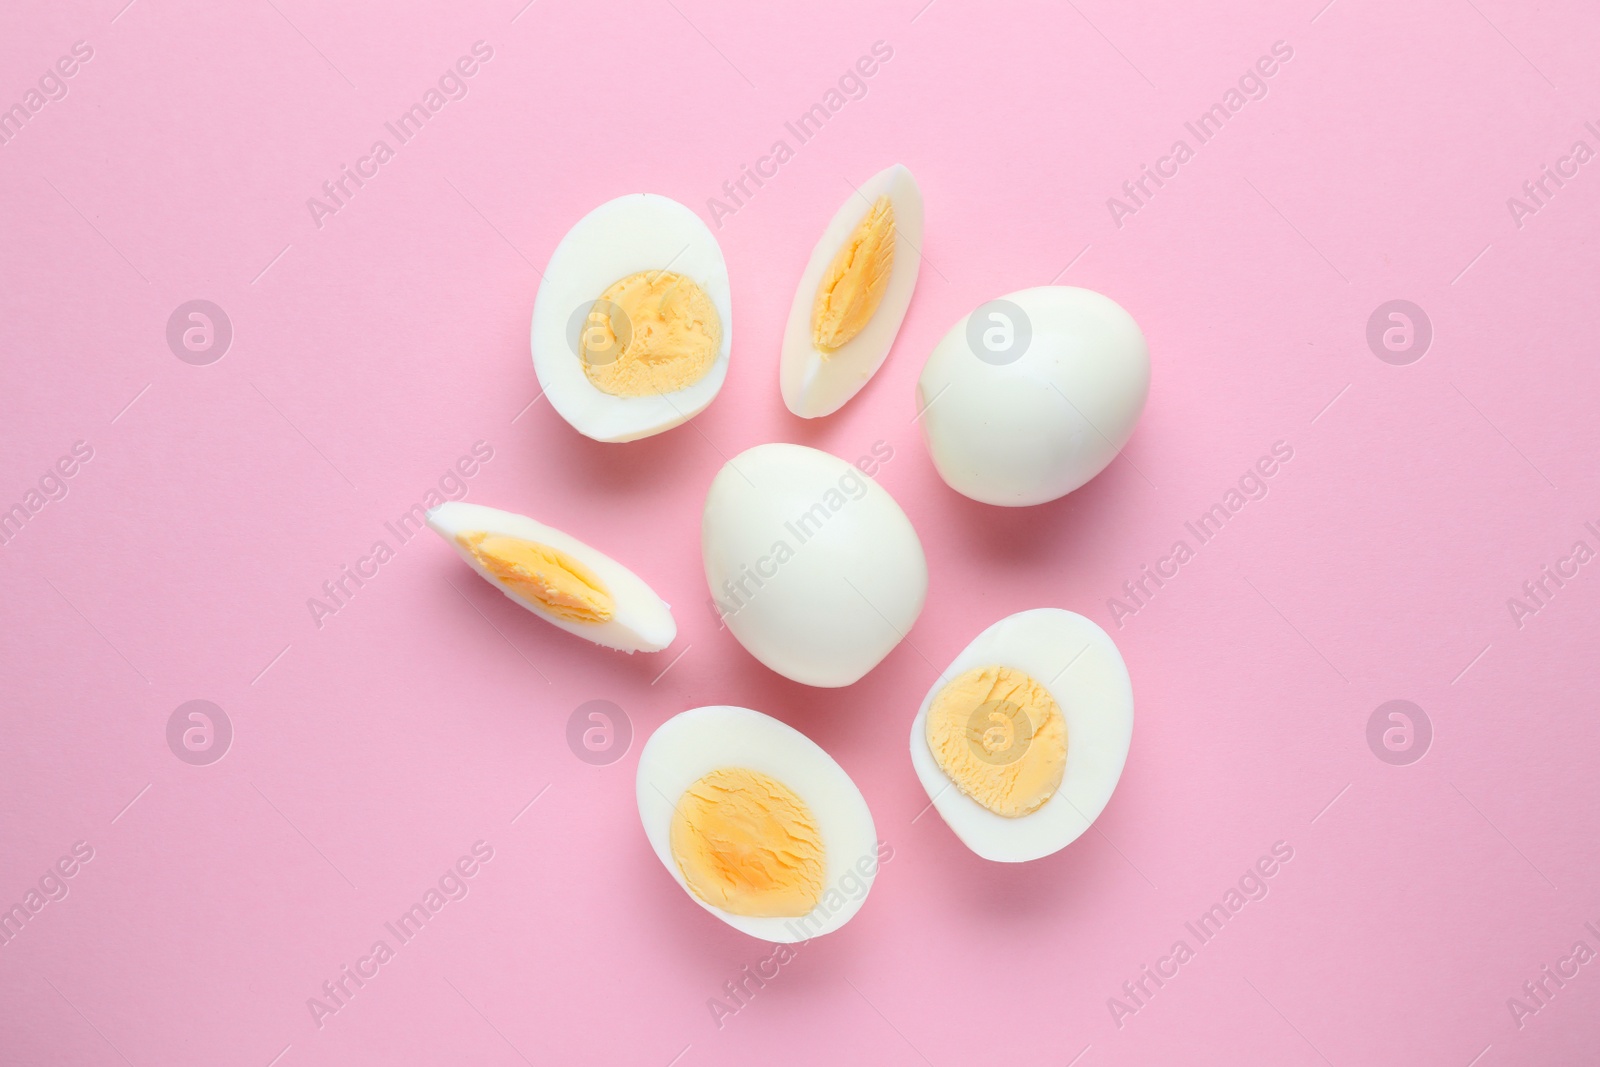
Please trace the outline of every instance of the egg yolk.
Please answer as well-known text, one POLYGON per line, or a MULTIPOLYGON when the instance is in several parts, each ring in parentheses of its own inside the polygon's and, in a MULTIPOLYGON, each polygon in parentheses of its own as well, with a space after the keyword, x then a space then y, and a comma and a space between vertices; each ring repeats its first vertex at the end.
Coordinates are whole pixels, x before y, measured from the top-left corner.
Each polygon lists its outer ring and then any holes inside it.
POLYGON ((555 617, 571 622, 604 623, 613 617, 614 605, 611 595, 597 576, 570 555, 545 545, 509 536, 480 532, 469 532, 458 535, 457 542, 498 580, 515 594, 555 617))
POLYGON ((723 333, 720 318, 710 298, 694 280, 665 270, 631 274, 606 288, 589 313, 581 336, 580 357, 585 374, 596 388, 615 397, 638 397, 674 392, 694 384, 709 372, 717 357, 723 333))
POLYGON ((831 261, 820 282, 812 313, 813 340, 817 348, 828 354, 841 347, 860 333, 880 305, 891 274, 895 252, 895 218, 893 204, 887 196, 882 196, 873 204, 831 261))
POLYGON ((743 916, 796 917, 810 914, 822 896, 824 879, 824 851, 817 825, 804 801, 790 789, 767 775, 739 767, 713 771, 693 783, 678 801, 670 827, 670 848, 687 885, 699 899, 724 911, 743 916))
POLYGON ((1014 818, 1029 814, 1045 803, 1060 786, 1066 765, 1067 740, 1064 716, 1047 688, 1025 672, 1004 666, 986 666, 967 671, 944 686, 933 699, 926 720, 927 743, 940 767, 960 791, 999 816, 1014 818))

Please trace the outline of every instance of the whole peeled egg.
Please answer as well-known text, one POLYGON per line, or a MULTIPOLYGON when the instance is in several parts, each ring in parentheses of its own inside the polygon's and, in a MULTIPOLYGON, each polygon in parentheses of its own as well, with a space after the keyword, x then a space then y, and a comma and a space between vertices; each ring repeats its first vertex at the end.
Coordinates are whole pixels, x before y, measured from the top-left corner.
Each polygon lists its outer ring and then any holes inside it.
POLYGON ((925 602, 928 578, 925 554, 911 522, 890 494, 862 469, 828 453, 795 444, 771 443, 756 446, 731 459, 712 480, 702 516, 702 554, 708 585, 720 618, 738 641, 758 660, 785 678, 818 687, 843 687, 858 681, 892 651, 914 624, 925 602))
POLYGON ((1028 506, 1054 500, 1082 486, 1111 463, 1131 437, 1148 395, 1150 371, 1147 343, 1133 316, 1111 299, 1092 290, 1063 286, 1046 286, 1019 291, 984 304, 957 322, 928 356, 917 386, 918 419, 938 474, 955 490, 979 502, 1005 506, 1028 506))

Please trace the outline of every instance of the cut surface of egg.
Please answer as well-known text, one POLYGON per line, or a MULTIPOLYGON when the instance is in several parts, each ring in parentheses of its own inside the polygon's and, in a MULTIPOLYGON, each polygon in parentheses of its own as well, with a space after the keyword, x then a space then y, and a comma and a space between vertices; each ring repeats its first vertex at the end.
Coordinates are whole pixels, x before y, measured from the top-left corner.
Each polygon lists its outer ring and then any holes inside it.
POLYGON ((832 414, 852 398, 880 368, 887 357, 909 306, 920 266, 924 218, 923 198, 910 170, 898 164, 878 174, 853 191, 825 229, 801 276, 784 334, 780 366, 780 385, 785 402, 792 413, 808 419, 832 414))
POLYGON ((1096 292, 1075 287, 1047 286, 1017 292, 984 304, 955 324, 929 355, 918 382, 916 402, 923 434, 938 473, 954 490, 983 503, 1024 507, 1056 499, 1083 485, 1110 464, 1131 437, 1148 395, 1150 371, 1147 343, 1134 319, 1114 301, 1096 292))
POLYGON ((879 849, 871 814, 858 788, 836 761, 804 735, 775 719, 748 708, 724 705, 697 708, 676 715, 656 730, 641 752, 635 788, 641 820, 651 847, 677 883, 705 909, 746 934, 774 943, 795 943, 839 928, 860 909, 876 875, 879 849))
POLYGON ((475 571, 514 602, 561 629, 606 647, 626 651, 659 651, 672 643, 677 630, 668 605, 639 577, 608 556, 569 535, 518 514, 465 502, 448 502, 428 512, 427 522, 475 571))
POLYGON ((664 196, 632 193, 600 205, 578 222, 558 244, 544 272, 535 301, 531 331, 532 358, 541 387, 555 410, 580 433, 603 442, 629 441, 669 430, 702 411, 718 393, 726 376, 732 333, 731 297, 725 261, 714 235, 692 210, 664 196))
POLYGON ((1088 618, 1062 609, 1046 608, 1015 613, 984 630, 957 656, 926 696, 912 726, 910 746, 913 767, 934 807, 963 843, 982 858, 1002 862, 1025 862, 1058 852, 1088 829, 1109 801, 1127 759, 1133 724, 1132 688, 1124 661, 1108 634, 1088 618))
POLYGON ((750 448, 727 463, 712 481, 702 518, 702 556, 710 592, 724 624, 754 657, 782 676, 816 687, 840 687, 855 683, 893 650, 916 620, 925 602, 928 576, 923 548, 908 518, 888 492, 857 467, 825 452, 794 444, 772 443, 750 448))

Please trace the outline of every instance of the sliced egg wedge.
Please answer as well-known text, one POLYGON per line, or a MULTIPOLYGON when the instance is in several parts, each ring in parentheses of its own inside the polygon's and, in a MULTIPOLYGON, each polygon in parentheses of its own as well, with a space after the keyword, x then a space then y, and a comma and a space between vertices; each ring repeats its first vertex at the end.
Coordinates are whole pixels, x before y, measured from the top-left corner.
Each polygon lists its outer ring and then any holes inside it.
POLYGON ((835 760, 807 737, 778 720, 748 708, 722 705, 696 708, 674 716, 656 730, 641 752, 635 788, 645 836, 672 877, 698 905, 742 932, 770 943, 794 943, 837 930, 859 910, 875 878, 880 850, 871 814, 859 789, 835 760))
POLYGON ((915 178, 905 166, 895 165, 869 179, 850 195, 826 227, 803 272, 785 329, 780 364, 780 389, 790 411, 805 419, 834 413, 860 391, 886 360, 910 303, 919 271, 924 221, 923 200, 915 178))
POLYGON ((428 512, 427 522, 475 571, 514 602, 558 628, 602 646, 623 651, 658 651, 669 646, 677 634, 669 606, 640 578, 613 559, 573 537, 521 515, 475 504, 450 501, 428 512))
POLYGON ((574 225, 557 246, 546 267, 535 300, 531 329, 532 360, 543 392, 557 412, 581 434, 603 442, 625 442, 660 433, 694 417, 714 400, 726 377, 732 337, 731 296, 726 265, 716 238, 695 212, 668 197, 652 194, 629 194, 600 205, 574 225))
POLYGON ((930 690, 913 722, 910 743, 912 765, 934 807, 960 840, 982 858, 1003 863, 1039 859, 1062 849, 1087 830, 1108 803, 1128 756, 1133 722, 1133 697, 1126 665, 1109 635, 1089 619, 1062 609, 1044 608, 1015 613, 984 630, 958 655, 930 690))

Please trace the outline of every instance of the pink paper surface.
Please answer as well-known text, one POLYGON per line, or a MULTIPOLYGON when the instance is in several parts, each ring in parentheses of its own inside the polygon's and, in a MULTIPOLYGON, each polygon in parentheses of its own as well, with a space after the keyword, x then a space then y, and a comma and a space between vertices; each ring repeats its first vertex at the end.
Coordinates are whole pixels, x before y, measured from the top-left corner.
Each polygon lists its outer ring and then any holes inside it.
POLYGON ((439 4, 99 1, 8 5, 0 15, 0 106, 15 105, 0 152, 3 231, 0 508, 22 505, 0 552, 6 691, 0 802, 0 907, 23 906, 0 952, 0 1062, 9 1065, 679 1064, 1576 1064, 1600 1061, 1600 791, 1594 768, 1600 479, 1595 462, 1600 9, 1576 2, 972 3, 745 5, 699 0, 439 4), (709 702, 751 705, 802 729, 856 778, 893 853, 860 915, 754 984, 770 952, 686 899, 645 844, 632 780, 642 740, 672 713, 709 702), (927 608, 907 640, 857 686, 826 692, 783 681, 748 657, 710 611, 697 546, 702 495, 726 456, 770 439, 810 444, 853 461, 881 441, 894 452, 878 476, 918 527, 932 570, 927 608), (1117 793, 1092 831, 1055 857, 1008 868, 972 856, 927 806, 905 751, 910 719, 940 668, 996 618, 1043 604, 1079 610, 1112 632, 1132 671, 1137 707, 1132 753, 1117 793), (946 488, 920 442, 912 389, 925 353, 978 302, 1053 280, 1106 292, 1139 319, 1153 352, 1150 402, 1126 454, 1080 492, 1032 510, 986 508, 946 488), (736 336, 725 390, 692 425, 625 447, 582 439, 537 395, 527 331, 539 271, 567 227, 602 200, 637 190, 671 195, 713 221, 732 275, 736 336), (782 407, 775 358, 795 282, 823 225, 856 183, 896 161, 915 171, 927 201, 926 261, 905 326, 883 372, 836 417, 805 424, 782 407), (517 610, 428 533, 402 542, 387 526, 440 485, 480 441, 465 498, 538 516, 630 564, 675 606, 680 637, 665 653, 629 657, 588 646, 517 610), (567 718, 586 700, 614 701, 632 724, 628 751, 598 767, 568 749, 567 718), (168 721, 192 699, 221 707, 233 733, 221 760, 191 765, 168 746, 168 721), (1367 725, 1390 700, 1412 701, 1432 727, 1423 759, 1386 763, 1367 725), (1203 545, 1187 529, 1281 443, 1293 456, 1203 545), (478 844, 492 854, 409 942, 387 929, 478 844), (223 309, 232 343, 177 358, 167 321, 194 299, 223 309), (1432 337, 1394 350, 1368 344, 1368 319, 1393 299, 1420 307, 1432 337), (1292 853, 1208 941, 1189 929, 1275 847, 1292 853), (392 554, 334 614, 316 620, 308 602, 383 541, 392 554), (479 60, 403 145, 386 129, 478 46, 479 60), (793 155, 736 204, 722 191, 782 140, 793 155), (370 173, 332 212, 307 203, 358 165, 370 173), (332 1012, 312 1010, 346 966, 370 970, 332 1012), (825 125, 802 144, 784 123, 835 101, 825 125), (1136 603, 1123 590, 1149 566, 1170 576, 1136 603), (860 82, 842 77, 878 44, 893 55, 860 82), (1203 143, 1187 126, 1218 103, 1228 118, 1203 143), (1194 551, 1173 576, 1164 560, 1181 539, 1194 551))

